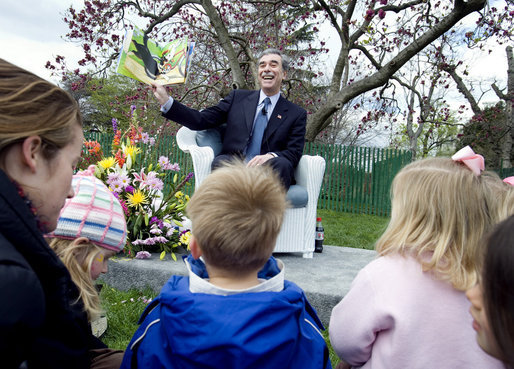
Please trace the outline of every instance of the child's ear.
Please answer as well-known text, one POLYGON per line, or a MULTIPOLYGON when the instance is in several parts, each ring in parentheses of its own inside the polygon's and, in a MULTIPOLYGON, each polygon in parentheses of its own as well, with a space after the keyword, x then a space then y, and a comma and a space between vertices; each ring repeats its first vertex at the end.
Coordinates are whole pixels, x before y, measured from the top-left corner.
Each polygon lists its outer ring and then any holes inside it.
POLYGON ((72 242, 73 245, 78 245, 86 243, 90 243, 90 240, 88 238, 84 237, 81 237, 74 239, 72 242))
POLYGON ((75 239, 70 243, 70 246, 75 246, 74 252, 74 256, 78 262, 78 263, 84 267, 85 267, 85 263, 86 259, 88 256, 88 252, 89 248, 87 246, 90 242, 88 238, 84 237, 80 237, 75 239), (81 246, 83 247, 78 247, 81 246))
POLYGON ((42 147, 42 139, 38 136, 29 136, 23 141, 22 148, 22 158, 23 162, 27 165, 32 172, 36 171, 37 162, 40 156, 42 147))
POLYGON ((192 234, 189 241, 189 247, 191 251, 191 255, 192 255, 194 259, 198 259, 201 257, 202 253, 202 252, 196 239, 192 234))

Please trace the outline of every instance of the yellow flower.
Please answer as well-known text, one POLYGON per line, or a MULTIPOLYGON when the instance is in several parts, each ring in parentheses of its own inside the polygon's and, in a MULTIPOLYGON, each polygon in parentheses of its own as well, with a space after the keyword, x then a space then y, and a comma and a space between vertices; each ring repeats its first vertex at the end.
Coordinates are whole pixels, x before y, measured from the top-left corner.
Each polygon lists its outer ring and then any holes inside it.
POLYGON ((180 236, 179 240, 182 244, 189 245, 190 237, 191 237, 191 233, 188 231, 180 236))
POLYGON ((134 162, 135 158, 136 154, 137 154, 141 153, 141 149, 135 146, 131 145, 123 145, 122 150, 123 148, 123 152, 127 158, 129 155, 132 159, 134 162))
POLYGON ((98 165, 104 170, 115 166, 116 162, 115 157, 108 157, 110 158, 106 158, 98 162, 98 165))
POLYGON ((178 199, 182 198, 184 195, 182 191, 178 191, 177 193, 176 191, 175 197, 178 199))
POLYGON ((134 207, 141 207, 142 204, 147 204, 148 200, 146 196, 142 191, 138 189, 139 190, 135 190, 133 194, 129 194, 127 195, 129 204, 129 206, 134 207))

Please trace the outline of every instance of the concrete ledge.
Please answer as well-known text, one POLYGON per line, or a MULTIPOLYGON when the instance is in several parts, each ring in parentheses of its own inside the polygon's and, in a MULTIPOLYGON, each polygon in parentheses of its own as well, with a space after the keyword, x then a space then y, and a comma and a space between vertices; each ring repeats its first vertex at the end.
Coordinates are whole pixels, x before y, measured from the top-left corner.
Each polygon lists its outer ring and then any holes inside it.
MULTIPOLYGON (((359 270, 372 260, 376 255, 375 251, 335 246, 324 246, 323 254, 315 253, 312 259, 303 258, 300 254, 273 254, 276 258, 281 259, 285 265, 285 278, 294 282, 304 290, 310 303, 315 307, 322 322, 328 325, 332 308, 339 302, 349 289, 352 281, 359 270)), ((143 260, 118 258, 109 260, 109 272, 102 278, 106 283, 115 288, 124 291, 132 289, 143 289, 147 287, 158 293, 161 288, 172 275, 186 275, 186 268, 182 261, 165 260, 161 261, 158 254, 153 254, 151 258, 143 260)))

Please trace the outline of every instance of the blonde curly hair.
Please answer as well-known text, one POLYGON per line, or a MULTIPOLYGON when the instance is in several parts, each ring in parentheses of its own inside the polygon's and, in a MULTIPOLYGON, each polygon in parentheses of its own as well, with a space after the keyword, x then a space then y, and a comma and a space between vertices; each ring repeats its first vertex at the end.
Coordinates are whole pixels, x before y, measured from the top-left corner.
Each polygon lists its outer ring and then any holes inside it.
POLYGON ((476 283, 482 246, 481 238, 491 227, 493 223, 488 208, 481 177, 476 175, 462 164, 447 158, 431 158, 413 162, 402 169, 395 178, 391 187, 392 205, 391 219, 386 230, 377 242, 376 249, 381 256, 395 253, 414 256, 422 266, 424 271, 432 271, 435 277, 448 282, 459 290, 465 290, 476 283))
POLYGON ((103 249, 89 242, 75 242, 78 240, 68 240, 57 238, 53 238, 48 240, 50 246, 60 258, 69 271, 73 281, 77 286, 80 292, 76 302, 82 300, 90 322, 100 317, 103 312, 101 305, 100 298, 93 279, 91 277, 91 267, 94 260, 103 249))

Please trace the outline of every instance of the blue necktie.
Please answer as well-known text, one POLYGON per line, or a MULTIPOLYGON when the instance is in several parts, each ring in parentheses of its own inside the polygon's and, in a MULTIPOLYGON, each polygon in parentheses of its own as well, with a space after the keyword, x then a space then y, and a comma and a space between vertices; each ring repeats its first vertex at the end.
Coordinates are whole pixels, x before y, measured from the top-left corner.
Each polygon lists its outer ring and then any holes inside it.
POLYGON ((271 104, 270 98, 266 97, 264 100, 264 106, 262 110, 258 112, 256 117, 252 134, 247 148, 246 155, 246 161, 250 161, 254 157, 260 154, 263 135, 268 122, 267 114, 269 107, 271 104))

